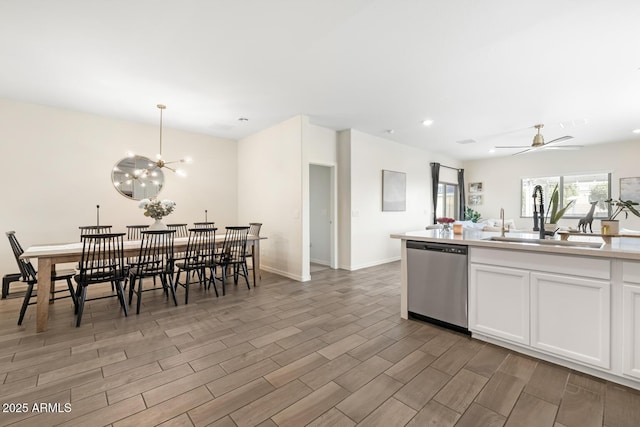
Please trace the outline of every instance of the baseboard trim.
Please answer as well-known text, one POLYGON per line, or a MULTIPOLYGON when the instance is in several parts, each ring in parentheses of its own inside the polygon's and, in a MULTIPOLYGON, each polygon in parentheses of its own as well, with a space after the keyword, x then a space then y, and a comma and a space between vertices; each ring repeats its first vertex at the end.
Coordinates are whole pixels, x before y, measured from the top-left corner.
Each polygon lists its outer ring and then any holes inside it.
POLYGON ((350 271, 354 271, 370 267, 372 267, 393 262, 399 261, 401 258, 399 255, 398 257, 394 257, 382 260, 379 260, 354 266, 344 266, 342 265, 338 267, 342 269, 350 271))
POLYGON ((310 276, 306 277, 306 278, 300 275, 296 275, 285 271, 283 271, 269 266, 263 265, 261 265, 260 268, 265 271, 276 274, 301 282, 305 282, 311 280, 310 276))

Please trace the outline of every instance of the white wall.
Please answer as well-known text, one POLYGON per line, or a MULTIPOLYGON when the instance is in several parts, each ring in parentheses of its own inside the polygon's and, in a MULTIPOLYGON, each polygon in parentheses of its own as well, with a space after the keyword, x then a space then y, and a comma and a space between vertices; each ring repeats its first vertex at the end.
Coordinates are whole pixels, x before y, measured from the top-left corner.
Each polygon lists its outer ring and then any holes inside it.
MULTIPOLYGON (((454 159, 440 157, 429 152, 370 135, 354 130, 341 132, 339 144, 349 145, 347 154, 345 146, 339 147, 340 161, 349 161, 350 227, 349 259, 341 257, 341 262, 349 261, 340 267, 353 270, 396 260, 400 258, 400 246, 398 241, 390 238, 390 234, 422 229, 430 223, 432 210, 431 197, 431 183, 429 163, 435 161, 451 167, 460 167, 454 159), (382 212, 382 169, 406 172, 407 198, 406 212, 382 212)), ((341 219, 345 219, 349 213, 343 208, 341 219)), ((340 168, 346 174, 345 165, 341 164, 340 168)), ((340 191, 346 191, 342 184, 340 191)))
MULTIPOLYGON (((483 205, 474 207, 485 218, 497 218, 501 207, 505 208, 505 217, 515 219, 518 228, 530 228, 533 224, 532 218, 520 218, 521 178, 528 177, 562 175, 598 172, 612 172, 612 196, 616 199, 619 195, 619 179, 623 177, 635 177, 640 176, 638 165, 638 141, 629 141, 622 143, 613 143, 587 146, 578 151, 542 151, 516 156, 510 156, 484 160, 469 161, 464 163, 466 182, 483 182, 483 205)), ((627 221, 621 216, 621 227, 640 230, 640 218, 631 216, 627 221)), ((562 219, 559 225, 577 227, 578 219, 562 219)), ((545 206, 549 196, 545 194, 545 206)), ((597 220, 593 225, 595 233, 597 220)))
MULTIPOLYGON (((101 206, 101 223, 113 225, 115 231, 125 231, 125 225, 152 223, 137 206, 138 202, 123 197, 111 185, 111 169, 129 150, 152 157, 158 151, 159 127, 30 104, 0 100, 0 149, 4 162, 0 171, 2 208, 0 212, 0 227, 2 231, 15 230, 23 248, 38 243, 79 241, 78 225, 95 225, 97 203, 101 206)), ((168 159, 179 159, 189 154, 195 162, 184 167, 189 175, 183 178, 167 171, 165 187, 158 197, 172 199, 177 203, 176 210, 166 219, 174 223, 203 221, 205 208, 209 210, 209 219, 222 226, 235 223, 237 215, 236 158, 236 141, 194 134, 166 128, 169 118, 165 116, 165 126, 163 140, 163 156, 168 159)), ((0 275, 18 271, 7 240, 0 247, 0 275)))
MULTIPOLYGON (((297 116, 279 124, 238 141, 238 223, 263 222, 262 234, 269 238, 261 243, 261 268, 298 280, 306 279, 303 271, 302 200, 303 165, 302 141, 303 116, 297 116)), ((306 174, 308 180, 308 165, 305 164, 306 174)))

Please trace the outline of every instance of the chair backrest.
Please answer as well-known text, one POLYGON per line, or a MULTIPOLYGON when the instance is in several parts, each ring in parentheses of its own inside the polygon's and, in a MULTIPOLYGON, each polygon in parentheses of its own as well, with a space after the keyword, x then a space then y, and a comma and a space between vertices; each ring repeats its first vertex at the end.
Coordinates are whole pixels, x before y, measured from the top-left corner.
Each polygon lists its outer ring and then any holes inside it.
POLYGON ((215 236, 216 228, 193 228, 189 230, 189 238, 186 250, 185 265, 192 268, 202 266, 212 265, 214 261, 215 249, 215 236))
POLYGON ((140 240, 141 238, 141 232, 147 229, 148 229, 149 225, 128 225, 126 226, 127 230, 127 239, 130 240, 140 240))
POLYGON ((27 282, 32 281, 34 282, 37 281, 37 276, 36 271, 30 261, 24 259, 20 259, 20 257, 24 252, 24 251, 17 239, 15 235, 15 231, 10 231, 5 233, 8 238, 22 277, 23 281, 27 282))
POLYGON ((221 258, 224 263, 233 262, 244 262, 249 226, 229 226, 225 228, 225 237, 221 254, 221 258))
POLYGON ((189 233, 188 232, 188 224, 167 224, 168 229, 170 230, 174 230, 175 232, 175 237, 187 237, 189 233))
POLYGON ((124 258, 123 239, 126 233, 103 233, 101 234, 86 234, 81 236, 81 240, 83 245, 81 260, 79 266, 79 283, 88 284, 124 280, 126 274, 124 258))
POLYGON ((260 235, 260 231, 262 224, 263 223, 259 223, 251 222, 253 223, 249 223, 249 229, 248 234, 254 236, 258 236, 260 235))
POLYGON ((174 240, 175 230, 149 230, 141 232, 142 238, 139 254, 136 261, 135 268, 137 268, 137 274, 142 276, 160 273, 169 273, 173 272, 174 262, 174 240))
POLYGON ((215 222, 194 222, 194 228, 214 228, 214 226, 215 222))
POLYGON ((112 226, 110 225, 101 225, 99 226, 95 225, 93 226, 81 226, 79 227, 81 235, 92 234, 100 234, 111 233, 112 226))

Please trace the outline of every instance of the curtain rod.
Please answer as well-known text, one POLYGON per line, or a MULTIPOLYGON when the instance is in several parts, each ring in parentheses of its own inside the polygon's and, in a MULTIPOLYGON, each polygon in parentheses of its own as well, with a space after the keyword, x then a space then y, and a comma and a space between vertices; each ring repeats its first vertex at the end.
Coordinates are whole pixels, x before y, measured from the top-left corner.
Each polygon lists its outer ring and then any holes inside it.
MULTIPOLYGON (((440 167, 446 168, 458 171, 463 170, 462 168, 456 168, 440 164, 440 167)), ((436 162, 432 162, 432 163, 429 164, 431 165, 436 164, 434 163, 436 162)))

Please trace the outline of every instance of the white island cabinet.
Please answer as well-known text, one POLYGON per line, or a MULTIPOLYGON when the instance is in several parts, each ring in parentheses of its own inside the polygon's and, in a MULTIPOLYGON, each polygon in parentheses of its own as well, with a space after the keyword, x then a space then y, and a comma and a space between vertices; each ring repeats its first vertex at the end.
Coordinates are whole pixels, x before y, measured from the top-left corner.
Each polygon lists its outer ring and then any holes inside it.
POLYGON ((640 239, 615 238, 608 244, 593 245, 593 240, 578 240, 573 243, 554 240, 539 243, 536 235, 509 235, 510 239, 495 239, 497 233, 487 233, 465 230, 463 235, 447 235, 428 230, 397 234, 390 236, 401 240, 401 316, 407 319, 407 240, 464 245, 468 247, 468 328, 474 338, 625 385, 640 390, 640 239))
POLYGON ((469 328, 472 332, 476 332, 526 345, 530 344, 530 309, 529 272, 523 270, 475 263, 471 263, 469 269, 469 328))
POLYGON ((640 263, 636 262, 624 261, 623 266, 623 327, 623 374, 640 379, 640 263))
POLYGON ((610 260, 564 255, 554 255, 482 248, 472 248, 470 252, 469 299, 469 327, 472 332, 510 341, 567 360, 584 363, 606 369, 610 369, 610 260))

